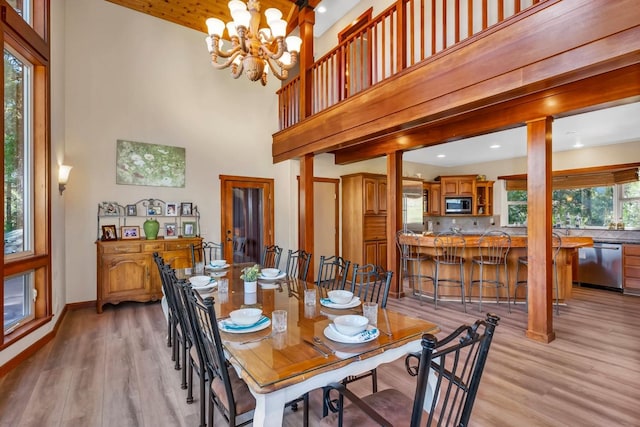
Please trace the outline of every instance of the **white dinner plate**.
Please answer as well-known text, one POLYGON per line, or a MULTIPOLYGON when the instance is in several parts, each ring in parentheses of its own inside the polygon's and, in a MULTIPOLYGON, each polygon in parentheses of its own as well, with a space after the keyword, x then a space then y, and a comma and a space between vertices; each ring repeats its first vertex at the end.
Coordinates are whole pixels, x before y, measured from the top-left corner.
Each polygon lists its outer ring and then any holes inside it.
POLYGON ((210 273, 210 276, 216 278, 222 277, 226 275, 227 273, 227 271, 214 271, 210 273))
POLYGON ((217 284, 214 280, 207 285, 200 287, 198 287, 192 286, 192 289, 200 293, 209 291, 213 289, 217 286, 217 284))
POLYGON ((234 327, 230 328, 226 325, 233 325, 230 319, 221 320, 218 323, 220 330, 224 332, 237 334, 254 332, 259 331, 265 329, 271 325, 271 321, 268 317, 265 316, 259 321, 257 325, 246 327, 234 327), (262 319, 266 318, 266 321, 262 320, 262 319))
POLYGON ((280 288, 280 285, 276 283, 262 282, 258 282, 258 283, 262 289, 276 289, 280 288))
POLYGON ((258 278, 258 279, 263 280, 277 280, 282 279, 286 277, 286 272, 279 272, 281 273, 277 275, 272 277, 268 277, 261 274, 263 273, 259 273, 258 278))
POLYGON ((339 304, 331 302, 329 298, 321 298, 320 301, 321 305, 322 305, 329 308, 338 309, 347 309, 356 307, 360 305, 361 301, 359 297, 354 297, 349 303, 343 304, 339 304))
POLYGON ((218 271, 226 269, 231 266, 229 265, 231 264, 226 264, 222 266, 212 266, 211 264, 207 264, 205 267, 205 269, 216 271, 218 271))
POLYGON ((324 335, 331 340, 342 343, 351 343, 355 344, 364 343, 371 341, 375 339, 379 336, 380 332, 375 326, 369 325, 366 330, 361 333, 354 336, 349 336, 339 333, 332 324, 331 324, 326 327, 324 331, 324 335))

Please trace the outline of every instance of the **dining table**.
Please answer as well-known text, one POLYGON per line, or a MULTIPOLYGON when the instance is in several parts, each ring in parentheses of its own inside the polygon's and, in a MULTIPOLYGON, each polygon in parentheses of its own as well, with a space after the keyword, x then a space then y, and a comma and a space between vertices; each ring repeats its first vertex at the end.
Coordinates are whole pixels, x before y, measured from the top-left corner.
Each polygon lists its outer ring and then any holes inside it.
MULTIPOLYGON (((441 329, 434 323, 387 309, 378 309, 377 325, 370 325, 364 334, 348 337, 337 334, 330 324, 338 316, 349 314, 362 314, 362 304, 356 296, 349 304, 335 305, 328 298, 328 290, 313 283, 287 276, 284 272, 274 278, 259 277, 256 292, 244 292, 244 282, 240 277, 243 265, 232 265, 208 270, 204 274, 211 274, 217 280, 228 279, 228 291, 218 292, 218 286, 212 286, 200 292, 203 297, 213 297, 223 346, 228 360, 248 386, 256 401, 253 426, 282 425, 285 405, 309 392, 350 376, 364 373, 384 364, 421 350, 421 338, 424 333, 437 334, 441 329), (260 308, 267 319, 254 327, 242 328, 224 328, 231 312, 241 308, 260 308), (273 310, 287 310, 287 326, 285 332, 273 332, 271 324, 273 310), (304 290, 316 288, 315 304, 305 304, 304 290)), ((433 398, 429 391, 426 401, 433 398)))

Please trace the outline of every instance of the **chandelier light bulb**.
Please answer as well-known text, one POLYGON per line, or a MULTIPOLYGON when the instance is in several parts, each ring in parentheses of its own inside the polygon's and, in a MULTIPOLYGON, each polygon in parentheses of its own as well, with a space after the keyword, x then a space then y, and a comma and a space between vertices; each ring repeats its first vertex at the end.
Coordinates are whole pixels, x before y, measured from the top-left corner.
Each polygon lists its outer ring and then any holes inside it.
POLYGON ((208 30, 209 35, 214 35, 220 37, 222 37, 224 30, 225 26, 224 22, 216 18, 210 18, 206 20, 206 23, 208 30))
POLYGON ((296 36, 291 36, 286 38, 286 42, 287 48, 289 52, 299 52, 302 42, 301 38, 296 36))
POLYGON ((243 1, 239 0, 232 0, 228 2, 228 7, 230 11, 232 13, 237 10, 247 10, 247 6, 246 5, 243 1))
POLYGON ((269 8, 265 10, 264 14, 268 23, 272 21, 279 20, 282 18, 282 14, 280 10, 273 8, 269 8))
POLYGON ((238 35, 235 24, 233 21, 226 24, 226 27, 230 38, 237 37, 238 37, 238 35))

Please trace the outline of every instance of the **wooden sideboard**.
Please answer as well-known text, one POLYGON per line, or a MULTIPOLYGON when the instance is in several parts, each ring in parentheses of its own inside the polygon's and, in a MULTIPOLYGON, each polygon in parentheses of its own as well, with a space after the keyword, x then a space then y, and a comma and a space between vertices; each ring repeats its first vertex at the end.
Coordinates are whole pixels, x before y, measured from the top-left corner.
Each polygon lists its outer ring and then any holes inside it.
POLYGON ((163 295, 161 282, 158 269, 153 259, 153 253, 158 252, 168 264, 175 268, 182 268, 191 267, 191 245, 200 243, 202 239, 198 237, 172 239, 97 241, 97 312, 101 314, 104 304, 117 304, 124 301, 146 302, 160 300, 163 295))

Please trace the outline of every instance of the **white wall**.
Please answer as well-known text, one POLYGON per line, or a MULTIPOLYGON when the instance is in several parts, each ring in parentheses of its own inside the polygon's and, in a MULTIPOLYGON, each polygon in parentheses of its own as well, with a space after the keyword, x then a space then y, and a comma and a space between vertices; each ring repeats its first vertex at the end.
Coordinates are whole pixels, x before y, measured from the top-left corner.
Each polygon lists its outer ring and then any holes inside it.
POLYGON ((289 247, 292 240, 289 216, 292 184, 295 180, 291 162, 272 165, 271 136, 277 129, 277 99, 275 95, 279 82, 272 76, 267 88, 251 82, 244 76, 235 81, 228 70, 212 69, 204 41, 205 34, 100 0, 67 0, 66 19, 66 159, 74 167, 65 196, 67 229, 67 303, 96 299, 95 241, 97 233, 96 211, 99 201, 112 200, 125 204, 149 197, 173 201, 192 201, 200 209, 202 233, 207 240, 219 240, 220 214, 219 174, 275 178, 276 243, 289 247), (117 139, 185 147, 187 167, 185 188, 171 188, 115 185, 115 155, 117 139))

